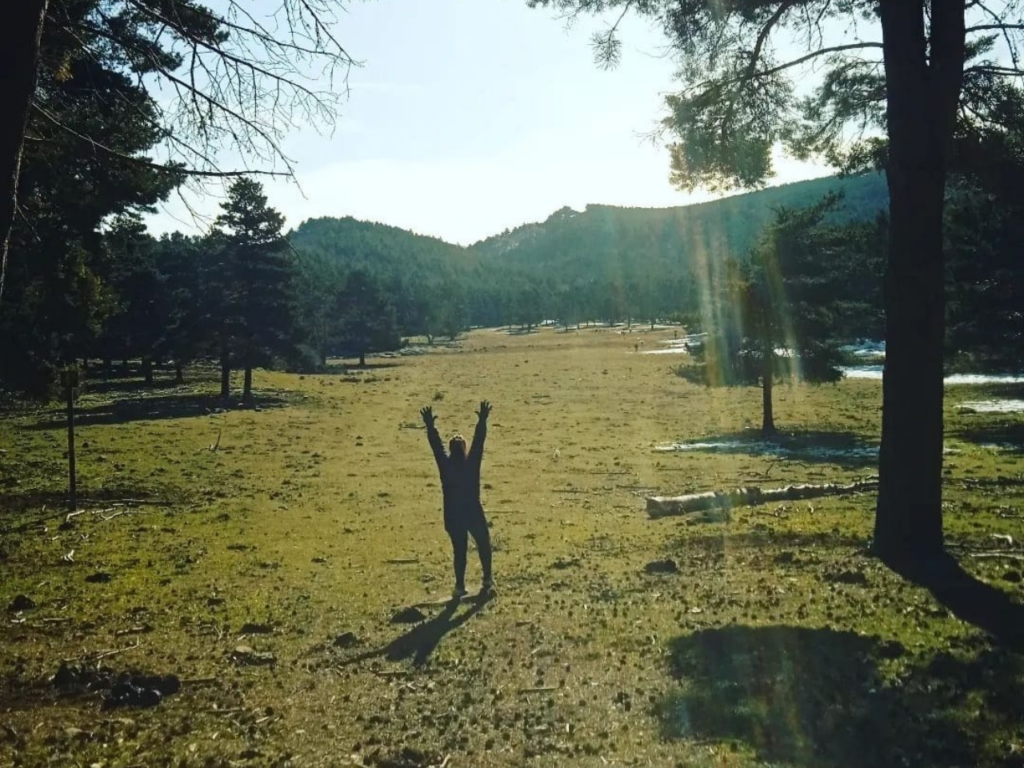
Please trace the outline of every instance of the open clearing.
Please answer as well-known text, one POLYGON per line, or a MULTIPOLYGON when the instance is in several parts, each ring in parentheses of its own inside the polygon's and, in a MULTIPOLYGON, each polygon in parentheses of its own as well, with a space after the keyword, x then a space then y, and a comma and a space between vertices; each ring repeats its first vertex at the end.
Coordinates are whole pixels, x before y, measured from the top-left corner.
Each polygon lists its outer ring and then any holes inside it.
MULTIPOLYGON (((885 766, 1024 765, 1024 659, 867 555, 874 498, 838 497, 651 521, 644 512, 644 495, 700 492, 742 485, 853 481, 874 474, 882 389, 874 380, 776 390, 776 416, 787 450, 768 454, 746 428, 759 423, 759 390, 701 388, 671 374, 665 358, 635 353, 638 337, 651 349, 673 331, 626 334, 591 328, 567 333, 547 329, 534 334, 476 331, 457 345, 314 377, 257 372, 261 410, 218 409, 213 378, 141 392, 134 378, 95 382, 79 402, 78 460, 83 513, 64 523, 65 431, 60 410, 8 410, 0 421, 0 611, 0 766, 297 766, 716 765, 885 766), (443 437, 472 431, 476 403, 486 397, 495 405, 484 463, 484 502, 493 528, 498 597, 488 603, 424 608, 424 622, 391 623, 396 612, 450 591, 450 546, 441 525, 439 484, 417 411, 433 405, 443 437), (102 708, 110 674, 178 675, 182 688, 155 707, 102 708), (718 450, 656 451, 675 442, 721 444, 718 450), (72 679, 62 687, 50 681, 66 658, 72 679), (124 498, 169 503, 124 505, 124 498)), ((947 389, 946 524, 950 547, 971 574, 1010 596, 1017 614, 1024 594, 1024 415, 957 409, 960 402, 1023 397, 1024 385, 1012 383, 947 389)), ((470 587, 480 577, 471 552, 470 587)))

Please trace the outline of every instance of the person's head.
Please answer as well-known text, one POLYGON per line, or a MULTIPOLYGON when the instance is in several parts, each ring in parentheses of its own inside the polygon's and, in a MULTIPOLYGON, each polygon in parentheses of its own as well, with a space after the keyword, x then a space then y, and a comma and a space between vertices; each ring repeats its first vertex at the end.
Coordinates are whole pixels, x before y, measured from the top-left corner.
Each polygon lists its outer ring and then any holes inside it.
POLYGON ((460 461, 465 459, 467 454, 466 442, 460 433, 452 437, 449 443, 449 451, 452 458, 460 461))

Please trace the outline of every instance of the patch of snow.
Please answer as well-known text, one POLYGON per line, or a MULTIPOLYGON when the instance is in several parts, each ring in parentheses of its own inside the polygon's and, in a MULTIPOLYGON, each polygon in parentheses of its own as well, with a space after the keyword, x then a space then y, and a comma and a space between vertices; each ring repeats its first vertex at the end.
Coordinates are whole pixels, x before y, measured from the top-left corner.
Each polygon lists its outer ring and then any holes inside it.
POLYGON ((987 384, 1007 384, 1024 383, 1024 375, 1020 374, 953 374, 945 378, 945 383, 956 385, 987 384))
MULTIPOLYGON (((1020 374, 953 374, 945 377, 944 381, 946 385, 1008 384, 1017 383, 1024 383, 1024 375, 1020 374)), ((883 365, 865 365, 863 366, 849 366, 840 368, 846 378, 855 379, 862 379, 881 380, 883 373, 883 365)))
POLYGON ((677 339, 666 340, 662 342, 666 348, 659 349, 645 350, 642 354, 689 354, 689 349, 690 345, 698 344, 707 337, 707 333, 697 333, 693 334, 689 334, 677 339))
POLYGON ((1024 400, 1016 399, 1001 399, 999 400, 967 401, 962 403, 957 406, 958 409, 967 410, 979 413, 1013 413, 1024 412, 1024 400))
POLYGON ((885 358, 885 341, 864 340, 858 340, 855 344, 844 345, 839 348, 842 352, 858 357, 872 358, 876 357, 885 358))
MULTIPOLYGON (((810 456, 822 458, 873 458, 878 456, 878 447, 870 446, 843 448, 824 446, 811 446, 804 448, 790 448, 772 442, 731 440, 727 441, 677 443, 654 447, 656 452, 679 452, 702 451, 710 452, 725 451, 745 452, 783 458, 790 456, 810 456)), ((948 455, 962 453, 958 448, 944 447, 943 453, 948 455)))
POLYGON ((852 366, 840 367, 839 370, 843 373, 845 378, 856 379, 868 379, 881 381, 883 372, 883 365, 867 365, 865 366, 852 366))
POLYGON ((871 458, 877 456, 879 448, 870 446, 843 448, 824 446, 809 446, 805 448, 791 448, 775 443, 764 441, 749 441, 733 440, 727 441, 678 443, 660 446, 656 446, 654 450, 660 452, 678 452, 701 451, 712 452, 723 451, 727 452, 736 451, 762 455, 783 457, 790 456, 811 456, 823 458, 835 457, 840 458, 871 458))

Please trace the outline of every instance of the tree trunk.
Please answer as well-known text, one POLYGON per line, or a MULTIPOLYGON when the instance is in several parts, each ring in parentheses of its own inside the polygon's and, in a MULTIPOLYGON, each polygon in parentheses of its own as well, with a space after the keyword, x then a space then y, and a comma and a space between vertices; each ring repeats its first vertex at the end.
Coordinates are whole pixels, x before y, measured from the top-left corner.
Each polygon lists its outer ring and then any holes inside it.
POLYGON ((251 336, 246 343, 244 354, 244 360, 245 366, 244 370, 243 393, 242 399, 244 403, 249 404, 253 403, 252 384, 252 374, 254 354, 254 340, 251 336))
POLYGON ((887 178, 890 195, 889 255, 885 281, 886 329, 886 358, 883 381, 882 436, 879 461, 879 489, 873 546, 885 562, 895 565, 934 557, 942 553, 943 346, 945 317, 943 233, 944 189, 947 163, 962 78, 964 50, 964 8, 962 0, 931 0, 932 36, 925 44, 923 3, 890 0, 880 3, 886 77, 889 144, 887 178))
POLYGON ((121 369, 122 373, 127 374, 129 370, 129 362, 127 358, 123 357, 121 361, 121 369))
POLYGON ((142 368, 144 379, 144 383, 147 385, 153 385, 153 368, 152 359, 147 355, 143 355, 142 360, 142 368))
POLYGON ((181 362, 175 361, 175 384, 184 384, 183 367, 181 362))
POLYGON ((220 343, 221 390, 220 396, 224 399, 230 398, 230 358, 227 340, 222 331, 220 343))
POLYGON ((103 361, 104 375, 104 379, 109 379, 110 374, 111 372, 112 362, 110 358, 104 358, 103 361))
POLYGON ((774 422, 773 405, 773 355, 767 352, 763 356, 762 383, 762 400, 763 414, 762 433, 765 438, 772 438, 777 434, 774 422))
POLYGON ((252 389, 252 366, 251 362, 247 361, 244 372, 243 401, 244 403, 251 404, 253 400, 252 389))
POLYGON ((0 195, 0 302, 3 297, 10 237, 17 205, 17 193, 23 146, 31 100, 35 87, 41 36, 45 20, 48 0, 20 0, 9 4, 4 13, 4 22, 0 27, 0 90, 3 94, 4 112, 0 122, 0 181, 3 191, 0 195))
POLYGON ((365 362, 365 352, 361 351, 359 355, 359 363, 360 367, 365 367, 366 363, 365 362))

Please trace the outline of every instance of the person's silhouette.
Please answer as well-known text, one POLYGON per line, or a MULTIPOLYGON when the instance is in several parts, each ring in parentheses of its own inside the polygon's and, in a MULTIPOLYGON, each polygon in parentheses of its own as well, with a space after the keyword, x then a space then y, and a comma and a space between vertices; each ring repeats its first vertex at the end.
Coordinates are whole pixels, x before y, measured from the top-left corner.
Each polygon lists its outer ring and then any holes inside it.
POLYGON ((444 525, 452 541, 455 579, 454 598, 466 596, 465 577, 468 543, 468 535, 472 535, 476 543, 483 573, 482 595, 493 591, 491 563, 492 555, 489 532, 480 497, 480 472, 483 451, 491 405, 483 400, 477 413, 478 419, 472 444, 467 452, 466 440, 458 433, 450 441, 447 455, 435 425, 435 418, 431 406, 424 407, 421 411, 429 442, 439 469, 443 492, 444 525))

